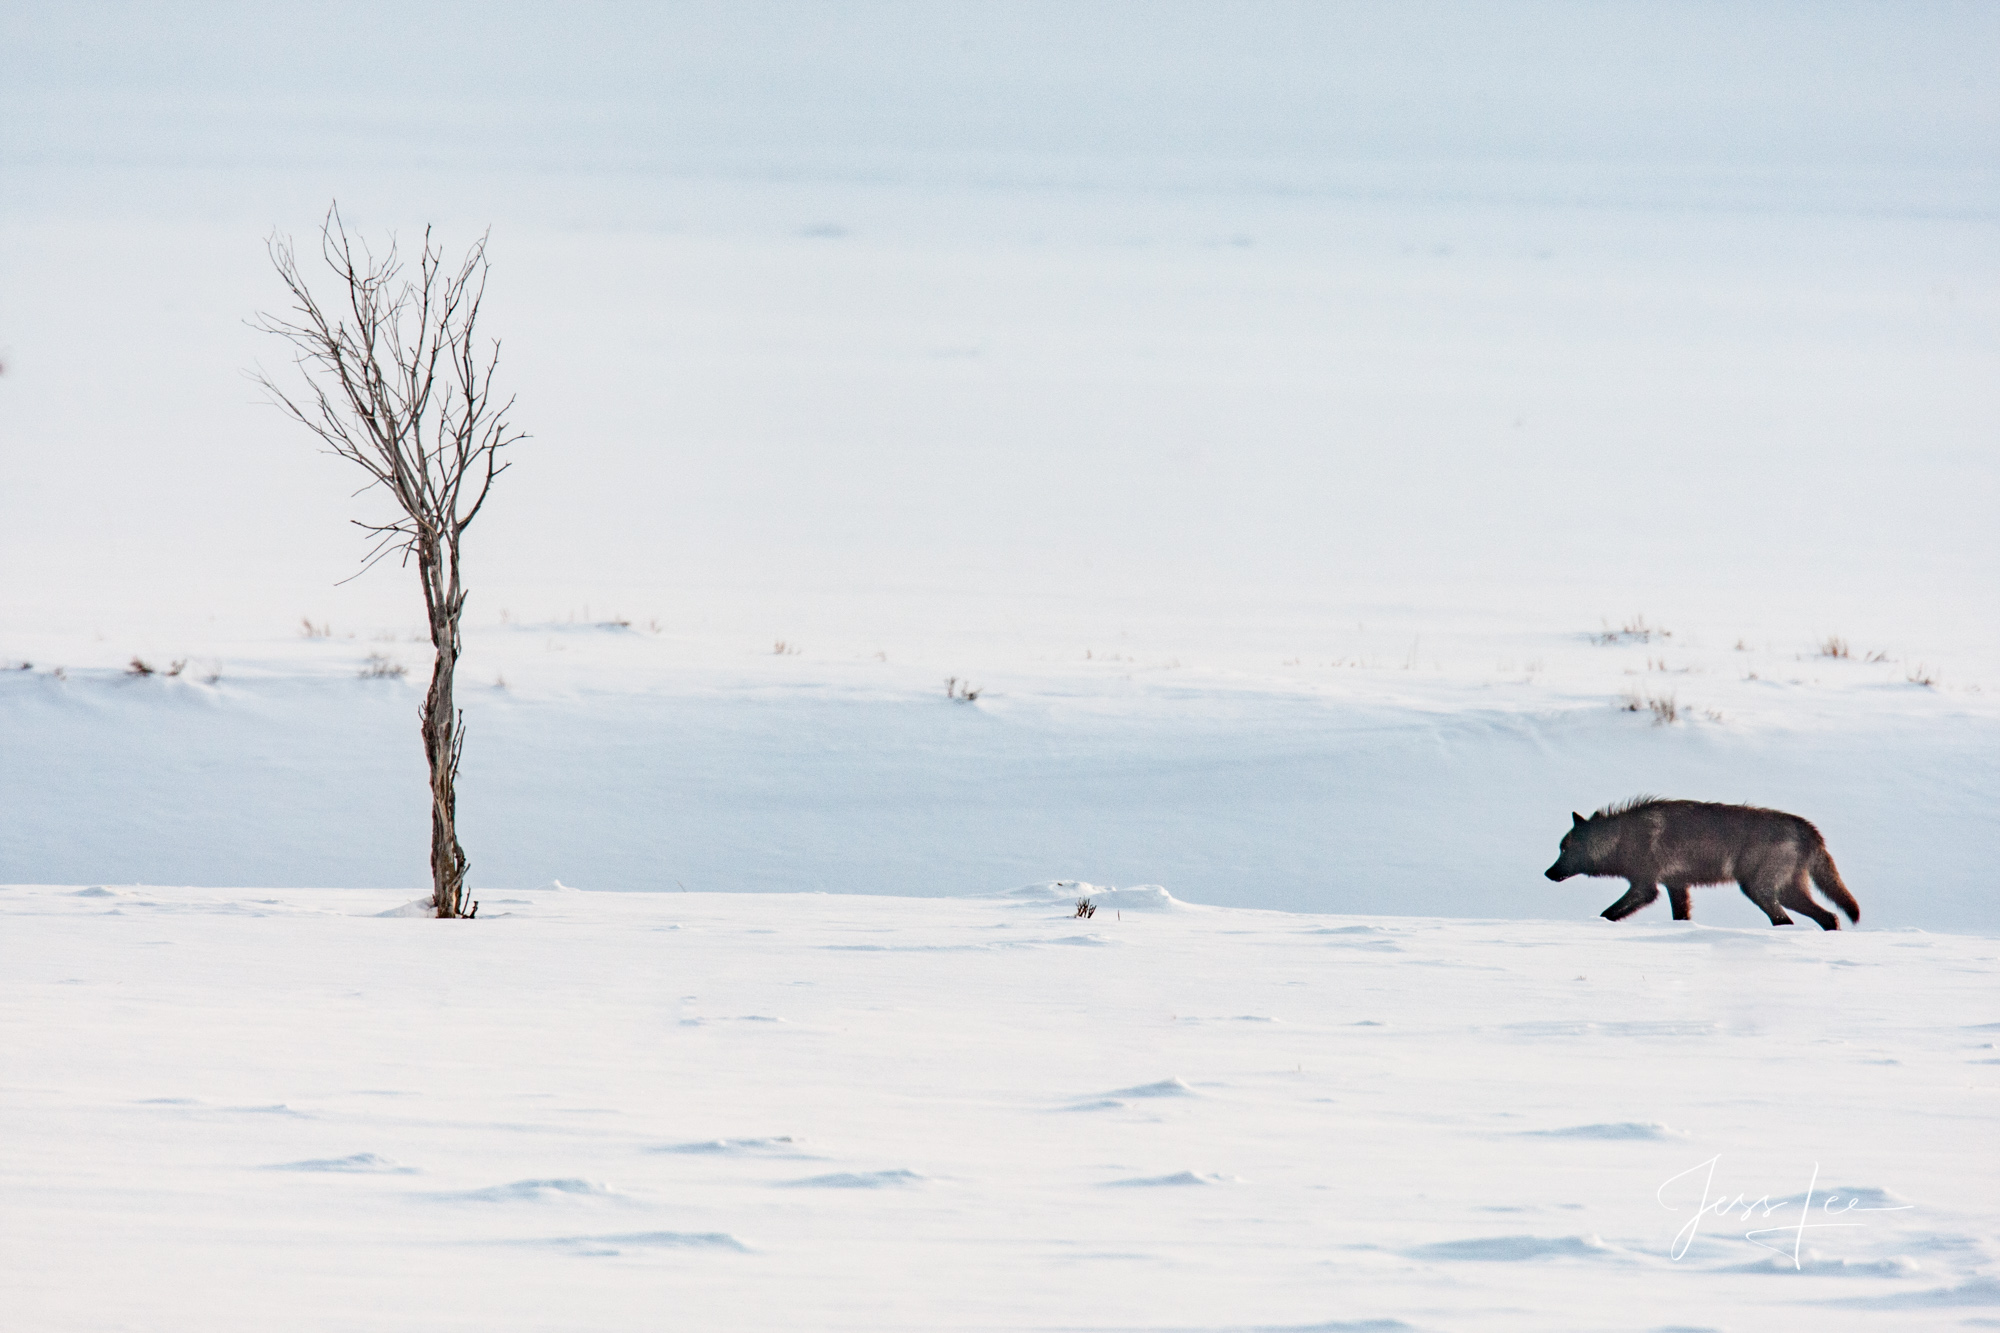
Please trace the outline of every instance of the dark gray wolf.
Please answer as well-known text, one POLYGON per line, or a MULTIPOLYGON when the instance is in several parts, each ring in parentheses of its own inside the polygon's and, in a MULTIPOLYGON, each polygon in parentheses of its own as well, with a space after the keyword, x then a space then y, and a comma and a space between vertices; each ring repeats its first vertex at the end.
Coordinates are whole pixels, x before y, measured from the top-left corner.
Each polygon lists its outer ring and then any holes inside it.
POLYGON ((1803 913, 1826 930, 1839 929, 1839 920, 1810 897, 1809 882, 1857 923, 1859 906, 1843 882, 1818 830, 1804 818, 1765 808, 1642 797, 1602 809, 1588 819, 1573 812, 1573 827, 1561 840, 1559 858, 1544 874, 1558 882, 1577 875, 1622 877, 1629 880, 1630 890, 1601 913, 1607 920, 1621 920, 1656 900, 1663 882, 1668 890, 1674 920, 1691 920, 1689 888, 1732 882, 1777 925, 1794 924, 1787 908, 1803 913))

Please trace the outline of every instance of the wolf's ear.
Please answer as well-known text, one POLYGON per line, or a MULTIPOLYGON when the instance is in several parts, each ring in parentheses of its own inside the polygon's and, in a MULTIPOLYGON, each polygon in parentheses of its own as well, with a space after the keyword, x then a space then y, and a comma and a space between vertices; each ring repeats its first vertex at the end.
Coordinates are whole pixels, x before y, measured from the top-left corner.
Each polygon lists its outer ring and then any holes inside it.
POLYGON ((1585 825, 1587 821, 1580 813, 1573 811, 1573 827, 1579 828, 1585 825))

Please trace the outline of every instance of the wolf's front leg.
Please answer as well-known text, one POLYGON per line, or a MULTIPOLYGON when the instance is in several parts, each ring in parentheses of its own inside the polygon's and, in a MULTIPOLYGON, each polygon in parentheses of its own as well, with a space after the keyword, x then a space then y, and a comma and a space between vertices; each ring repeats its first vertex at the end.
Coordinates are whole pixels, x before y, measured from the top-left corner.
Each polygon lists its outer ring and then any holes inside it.
POLYGON ((1668 884, 1667 888, 1673 919, 1682 921, 1691 920, 1691 902, 1689 885, 1668 884))
POLYGON ((1653 902, 1657 899, 1659 892, 1657 883, 1633 880, 1627 893, 1600 913, 1604 918, 1614 921, 1621 920, 1653 902))

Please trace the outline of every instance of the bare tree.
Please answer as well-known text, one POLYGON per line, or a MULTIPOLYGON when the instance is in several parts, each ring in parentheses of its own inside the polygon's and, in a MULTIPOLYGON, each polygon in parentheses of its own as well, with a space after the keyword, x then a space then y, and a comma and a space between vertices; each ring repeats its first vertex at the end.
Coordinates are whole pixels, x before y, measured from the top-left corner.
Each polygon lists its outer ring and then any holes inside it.
POLYGON ((456 265, 448 265, 427 228, 414 273, 406 273, 393 236, 380 256, 347 231, 336 204, 320 228, 320 256, 332 277, 317 295, 302 271, 290 239, 272 235, 266 248, 292 302, 284 315, 261 314, 253 325, 289 342, 302 383, 288 391, 259 368, 251 373, 277 407, 312 433, 326 450, 359 466, 370 477, 361 490, 386 489, 400 513, 388 522, 354 521, 374 538, 361 572, 393 553, 417 567, 436 661, 421 713, 421 732, 430 774, 432 903, 438 918, 470 916, 478 909, 465 892, 466 857, 456 835, 455 782, 464 745, 464 721, 453 700, 453 674, 461 652, 460 619, 466 596, 460 565, 460 540, 506 466, 499 452, 526 436, 508 422, 514 399, 496 400, 492 387, 501 344, 478 342, 476 328, 489 269, 483 236, 456 265))

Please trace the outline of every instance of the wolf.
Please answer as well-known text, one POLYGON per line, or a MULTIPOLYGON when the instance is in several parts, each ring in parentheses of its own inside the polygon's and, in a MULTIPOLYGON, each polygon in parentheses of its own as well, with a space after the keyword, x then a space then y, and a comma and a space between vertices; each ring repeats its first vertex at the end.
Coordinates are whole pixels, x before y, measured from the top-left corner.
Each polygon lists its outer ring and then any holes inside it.
POLYGON ((1776 925, 1794 924, 1786 908, 1803 913, 1825 930, 1838 930, 1840 919, 1810 897, 1809 882, 1858 924, 1859 905, 1842 880, 1818 830, 1804 818, 1771 809, 1643 796, 1602 809, 1587 818, 1573 811, 1573 826, 1561 840, 1558 859, 1544 874, 1557 883, 1577 875, 1623 877, 1630 889, 1600 915, 1619 921, 1655 901, 1663 882, 1668 891, 1674 920, 1691 920, 1689 889, 1694 886, 1733 882, 1776 925))

